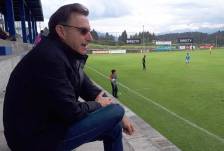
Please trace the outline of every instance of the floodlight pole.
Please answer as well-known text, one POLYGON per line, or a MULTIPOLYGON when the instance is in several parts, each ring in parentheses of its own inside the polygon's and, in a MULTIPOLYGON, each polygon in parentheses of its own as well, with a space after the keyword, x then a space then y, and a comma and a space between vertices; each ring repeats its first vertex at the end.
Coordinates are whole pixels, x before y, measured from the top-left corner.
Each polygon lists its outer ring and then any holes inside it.
POLYGON ((142 37, 143 50, 145 51, 145 47, 144 38, 144 24, 143 26, 143 31, 142 35, 143 39, 142 37))
POLYGON ((116 32, 115 43, 116 41, 116 46, 118 46, 118 32, 116 32))
POLYGON ((216 49, 217 47, 217 34, 216 36, 216 49))

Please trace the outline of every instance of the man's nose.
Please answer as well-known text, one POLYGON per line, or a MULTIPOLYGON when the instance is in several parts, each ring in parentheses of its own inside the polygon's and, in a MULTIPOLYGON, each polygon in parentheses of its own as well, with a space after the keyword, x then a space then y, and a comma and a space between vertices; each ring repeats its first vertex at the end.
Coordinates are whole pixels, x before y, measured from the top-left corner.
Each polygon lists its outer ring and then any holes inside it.
POLYGON ((93 38, 90 32, 89 31, 86 35, 86 40, 90 42, 91 40, 92 42, 93 38))

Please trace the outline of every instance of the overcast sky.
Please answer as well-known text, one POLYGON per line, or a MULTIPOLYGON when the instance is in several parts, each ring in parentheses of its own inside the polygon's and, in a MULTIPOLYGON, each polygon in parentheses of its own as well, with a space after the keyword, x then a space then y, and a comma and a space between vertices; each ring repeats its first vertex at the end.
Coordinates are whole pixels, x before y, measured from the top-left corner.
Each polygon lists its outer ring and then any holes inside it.
POLYGON ((224 30, 224 0, 41 0, 42 4, 45 21, 41 26, 47 26, 48 21, 51 14, 57 10, 61 6, 65 4, 74 3, 80 3, 84 5, 89 9, 90 13, 89 17, 91 26, 91 28, 99 32, 119 33, 125 30, 129 33, 142 32, 144 27, 144 31, 148 31, 156 33, 168 33, 175 32, 192 31, 213 32, 219 30, 224 30))

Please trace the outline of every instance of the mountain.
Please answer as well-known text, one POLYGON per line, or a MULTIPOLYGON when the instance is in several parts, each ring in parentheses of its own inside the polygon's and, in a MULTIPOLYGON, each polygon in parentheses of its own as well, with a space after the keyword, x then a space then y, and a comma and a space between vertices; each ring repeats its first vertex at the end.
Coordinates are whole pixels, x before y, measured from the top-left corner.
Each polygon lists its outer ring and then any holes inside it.
POLYGON ((216 31, 218 32, 211 33, 195 32, 189 32, 177 33, 173 33, 158 35, 156 35, 156 40, 163 41, 173 41, 171 42, 176 43, 178 38, 193 38, 194 43, 201 44, 205 44, 210 43, 217 44, 219 46, 224 46, 224 31, 216 31))

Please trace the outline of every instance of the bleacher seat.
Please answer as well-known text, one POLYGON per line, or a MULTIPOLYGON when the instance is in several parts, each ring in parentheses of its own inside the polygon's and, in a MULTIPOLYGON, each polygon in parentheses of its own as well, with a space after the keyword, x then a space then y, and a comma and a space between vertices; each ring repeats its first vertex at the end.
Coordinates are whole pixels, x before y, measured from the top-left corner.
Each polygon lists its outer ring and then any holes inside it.
POLYGON ((0 46, 0 55, 11 55, 12 53, 12 48, 8 46, 0 46))

